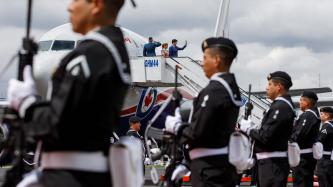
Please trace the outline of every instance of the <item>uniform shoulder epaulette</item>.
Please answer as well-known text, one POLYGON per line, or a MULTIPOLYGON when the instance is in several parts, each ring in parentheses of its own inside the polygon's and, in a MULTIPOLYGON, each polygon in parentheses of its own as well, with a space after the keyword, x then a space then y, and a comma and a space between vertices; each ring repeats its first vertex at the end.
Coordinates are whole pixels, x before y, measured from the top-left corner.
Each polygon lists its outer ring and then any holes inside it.
POLYGON ((130 83, 131 81, 131 75, 124 71, 124 65, 121 58, 120 54, 115 44, 102 34, 98 32, 91 32, 84 36, 81 41, 88 40, 93 40, 98 42, 105 46, 110 52, 114 58, 120 76, 124 83, 130 83))
POLYGON ((321 119, 320 118, 315 111, 311 110, 312 109, 308 109, 304 111, 310 113, 312 113, 317 119, 321 119))
POLYGON ((236 106, 240 106, 242 105, 240 100, 236 100, 232 90, 229 85, 223 78, 216 76, 215 76, 210 79, 218 82, 222 84, 226 90, 230 97, 232 101, 236 106))
POLYGON ((329 125, 333 128, 333 124, 332 121, 326 121, 328 122, 324 122, 329 125))
POLYGON ((295 108, 294 110, 294 108, 290 101, 289 101, 286 99, 282 97, 278 97, 274 100, 277 101, 281 101, 287 104, 293 111, 296 116, 295 108))

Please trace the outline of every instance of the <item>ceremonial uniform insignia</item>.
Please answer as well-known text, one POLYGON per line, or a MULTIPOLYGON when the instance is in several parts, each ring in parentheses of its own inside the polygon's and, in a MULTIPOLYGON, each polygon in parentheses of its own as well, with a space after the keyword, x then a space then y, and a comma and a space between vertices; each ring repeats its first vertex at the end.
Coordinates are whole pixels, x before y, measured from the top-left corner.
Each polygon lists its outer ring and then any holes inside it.
POLYGON ((273 119, 277 119, 277 115, 279 114, 279 110, 276 110, 274 115, 273 118, 273 119))
POLYGON ((80 72, 80 68, 81 67, 77 66, 75 67, 71 70, 71 74, 74 76, 78 76, 80 72))
POLYGON ((208 101, 209 97, 209 95, 205 95, 207 96, 204 96, 204 99, 201 105, 201 107, 206 107, 206 102, 208 101))
POLYGON ((269 81, 271 78, 271 74, 269 74, 267 78, 269 81))
POLYGON ((306 123, 306 120, 305 118, 302 124, 303 127, 306 123))

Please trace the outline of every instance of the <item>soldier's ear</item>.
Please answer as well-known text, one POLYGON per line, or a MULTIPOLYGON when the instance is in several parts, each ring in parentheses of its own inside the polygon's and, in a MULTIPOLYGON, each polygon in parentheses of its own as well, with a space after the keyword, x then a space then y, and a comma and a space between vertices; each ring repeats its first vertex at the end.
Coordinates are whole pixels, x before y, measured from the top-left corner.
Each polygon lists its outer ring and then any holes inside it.
POLYGON ((284 90, 285 90, 285 88, 283 84, 279 83, 278 84, 279 91, 284 90))
POLYGON ((104 0, 91 0, 91 1, 93 4, 92 14, 94 15, 98 15, 99 14, 104 13, 105 5, 104 0))
POLYGON ((220 56, 221 55, 215 55, 214 60, 215 58, 214 65, 217 69, 218 68, 222 66, 223 66, 223 62, 220 56))

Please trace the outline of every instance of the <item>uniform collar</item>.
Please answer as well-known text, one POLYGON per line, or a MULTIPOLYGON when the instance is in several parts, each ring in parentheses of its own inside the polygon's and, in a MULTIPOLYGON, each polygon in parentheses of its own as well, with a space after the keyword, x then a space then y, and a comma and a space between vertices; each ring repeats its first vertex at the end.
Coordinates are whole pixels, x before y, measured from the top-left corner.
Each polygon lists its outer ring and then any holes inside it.
POLYGON ((96 26, 96 27, 92 29, 88 32, 84 35, 87 35, 94 32, 98 32, 101 28, 100 26, 96 26))
POLYGON ((210 81, 211 80, 213 79, 211 78, 218 77, 221 75, 228 74, 228 72, 218 72, 214 74, 210 77, 210 81))
POLYGON ((132 131, 138 133, 137 131, 133 129, 129 129, 129 131, 132 131))
POLYGON ((290 103, 291 99, 290 95, 286 94, 288 95, 285 95, 279 96, 274 99, 274 101, 280 100, 284 100, 284 99, 289 101, 290 103))

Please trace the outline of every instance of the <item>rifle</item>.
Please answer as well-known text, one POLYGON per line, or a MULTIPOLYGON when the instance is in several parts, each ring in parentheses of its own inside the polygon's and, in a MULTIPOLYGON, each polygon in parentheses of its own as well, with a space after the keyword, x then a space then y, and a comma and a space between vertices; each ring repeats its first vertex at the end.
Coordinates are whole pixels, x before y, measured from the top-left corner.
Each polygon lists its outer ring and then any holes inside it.
MULTIPOLYGON (((243 133, 240 129, 240 124, 237 124, 236 126, 235 132, 232 133, 230 137, 229 146, 229 162, 234 165, 239 172, 241 172, 245 170, 249 167, 249 159, 252 158, 251 143, 250 137, 244 132, 243 133)), ((251 102, 251 85, 249 85, 248 100, 246 104, 245 103, 244 119, 248 119, 250 115, 253 108, 253 106, 251 102)), ((240 173, 238 183, 240 184, 241 175, 240 173)))
POLYGON ((251 84, 249 84, 248 99, 247 104, 246 102, 245 109, 244 118, 246 121, 251 114, 253 107, 253 105, 251 101, 251 84))
MULTIPOLYGON (((26 139, 25 134, 22 128, 23 123, 23 119, 20 118, 17 112, 10 108, 5 107, 3 116, 2 123, 7 125, 9 129, 8 139, 6 140, 4 149, 4 154, 8 154, 13 156, 13 167, 6 173, 6 177, 5 182, 3 185, 5 187, 9 187, 16 186, 22 179, 23 174, 27 171, 23 159, 24 154, 26 151, 26 139)), ((23 81, 23 70, 26 65, 33 65, 33 56, 37 53, 38 47, 36 43, 30 38, 31 17, 32 9, 32 0, 28 0, 27 19, 26 31, 26 35, 23 39, 22 43, 22 47, 18 54, 19 58, 18 71, 18 80, 23 81)))
MULTIPOLYGON (((253 105, 251 101, 251 84, 249 84, 249 87, 247 99, 248 99, 245 105, 244 115, 244 119, 247 120, 248 120, 248 119, 252 112, 253 106, 253 105)), ((241 134, 246 137, 249 138, 247 135, 239 130, 235 130, 237 131, 233 134, 236 136, 240 136, 241 134)), ((241 180, 243 172, 242 173, 238 174, 238 185, 242 184, 241 183, 241 180)), ((253 152, 253 144, 252 142, 251 149, 250 158, 252 158, 253 152)), ((245 174, 248 171, 252 169, 247 169, 249 170, 244 171, 245 174)))

